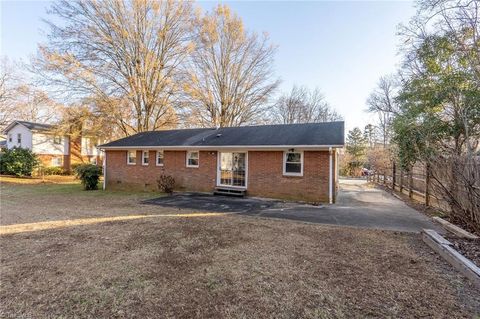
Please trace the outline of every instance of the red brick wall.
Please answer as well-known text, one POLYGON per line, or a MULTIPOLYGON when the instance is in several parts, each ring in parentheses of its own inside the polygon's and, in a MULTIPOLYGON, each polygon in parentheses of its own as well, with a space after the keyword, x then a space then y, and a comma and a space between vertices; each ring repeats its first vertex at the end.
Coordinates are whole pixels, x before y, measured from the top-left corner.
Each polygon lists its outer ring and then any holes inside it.
MULTIPOLYGON (((177 189, 182 190, 201 191, 210 192, 214 190, 216 183, 217 151, 200 151, 199 168, 186 168, 186 151, 164 151, 164 167, 156 166, 156 151, 150 151, 149 156, 150 161, 148 166, 142 166, 141 161, 141 151, 137 151, 137 165, 127 165, 127 151, 107 151, 107 168, 106 175, 107 189, 132 189, 157 190, 157 178, 162 174, 170 175, 174 177, 177 183, 177 189)), ((248 177, 247 194, 251 196, 269 197, 285 199, 302 200, 313 202, 328 202, 329 162, 329 151, 304 151, 304 173, 302 177, 290 176, 283 176, 283 151, 248 151, 248 177)))
POLYGON ((199 155, 199 168, 194 168, 186 167, 186 151, 164 151, 164 166, 156 166, 156 151, 150 151, 149 156, 149 165, 144 167, 141 163, 142 152, 137 150, 137 158, 136 165, 127 165, 127 151, 107 151, 107 170, 106 174, 107 188, 127 189, 132 188, 150 190, 157 190, 157 179, 162 174, 174 176, 177 185, 177 189, 182 190, 202 191, 209 192, 215 188, 216 180, 216 168, 217 152, 213 151, 201 151, 199 155))
POLYGON ((248 156, 249 167, 248 174, 248 194, 252 196, 260 196, 285 199, 303 200, 313 202, 328 202, 329 164, 329 155, 328 151, 304 151, 304 161, 303 176, 283 176, 283 152, 279 151, 249 151, 248 156))

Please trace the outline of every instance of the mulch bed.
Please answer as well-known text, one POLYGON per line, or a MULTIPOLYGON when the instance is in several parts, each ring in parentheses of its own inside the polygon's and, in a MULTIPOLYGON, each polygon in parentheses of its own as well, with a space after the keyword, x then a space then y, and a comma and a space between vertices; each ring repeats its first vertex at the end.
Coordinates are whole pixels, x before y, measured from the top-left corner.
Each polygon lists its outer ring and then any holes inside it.
POLYGON ((452 218, 452 216, 449 216, 448 213, 444 213, 447 214, 447 215, 443 217, 442 218, 459 227, 467 231, 480 237, 480 232, 476 231, 471 225, 466 223, 461 220, 452 218))
POLYGON ((475 264, 480 267, 480 239, 473 240, 471 239, 460 238, 456 236, 448 234, 450 235, 445 236, 453 245, 454 248, 464 256, 469 259, 475 264))

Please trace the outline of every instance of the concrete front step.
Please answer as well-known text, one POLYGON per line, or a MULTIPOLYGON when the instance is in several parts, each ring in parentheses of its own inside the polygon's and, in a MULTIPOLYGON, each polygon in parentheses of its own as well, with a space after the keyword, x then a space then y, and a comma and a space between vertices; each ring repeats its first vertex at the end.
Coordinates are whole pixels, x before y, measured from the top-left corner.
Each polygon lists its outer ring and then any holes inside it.
POLYGON ((214 195, 230 196, 239 197, 245 197, 246 191, 246 190, 241 189, 237 189, 221 187, 217 187, 214 192, 214 195))

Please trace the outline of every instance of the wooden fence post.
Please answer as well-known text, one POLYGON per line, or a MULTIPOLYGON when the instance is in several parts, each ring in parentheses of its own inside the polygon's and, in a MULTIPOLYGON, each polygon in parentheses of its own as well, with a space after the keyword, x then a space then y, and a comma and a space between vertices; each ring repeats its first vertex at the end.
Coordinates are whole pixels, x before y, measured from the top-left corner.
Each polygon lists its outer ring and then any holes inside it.
POLYGON ((393 161, 392 172, 392 190, 395 190, 396 178, 396 166, 395 161, 393 161))
POLYGON ((403 193, 403 169, 404 168, 400 167, 400 178, 399 185, 400 193, 403 193))
POLYGON ((428 163, 427 162, 426 167, 425 190, 425 204, 426 206, 430 206, 430 164, 428 163))
POLYGON ((414 167, 410 168, 409 173, 409 198, 413 198, 413 168, 414 167))

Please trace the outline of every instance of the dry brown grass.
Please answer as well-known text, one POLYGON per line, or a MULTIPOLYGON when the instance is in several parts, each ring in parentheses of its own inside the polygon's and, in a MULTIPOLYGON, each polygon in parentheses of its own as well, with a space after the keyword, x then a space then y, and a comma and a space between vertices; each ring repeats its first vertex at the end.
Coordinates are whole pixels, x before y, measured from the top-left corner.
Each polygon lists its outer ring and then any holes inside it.
POLYGON ((38 177, 24 177, 4 176, 0 176, 0 183, 5 183, 25 185, 48 184, 77 184, 78 180, 74 176, 70 175, 48 175, 50 176, 38 177))
MULTIPOLYGON (((1 264, 0 317, 14 317, 148 318, 169 317, 190 318, 194 317, 275 318, 350 318, 354 317, 449 318, 471 317, 480 311, 480 293, 424 245, 417 235, 324 226, 230 215, 189 218, 145 218, 106 222, 6 235, 0 237, 1 264)), ((29 208, 10 188, 10 209, 17 201, 22 208, 11 213, 4 210, 2 197, 2 214, 15 214, 18 220, 39 220, 33 216, 21 217, 23 213, 31 216, 38 210, 45 219, 51 210, 56 218, 59 209, 72 216, 68 203, 52 190, 41 196, 51 199, 48 203, 29 208)), ((139 194, 119 196, 106 194, 87 197, 86 210, 98 199, 112 205, 126 196, 133 205, 119 210, 102 206, 96 216, 113 216, 111 211, 122 211, 121 215, 144 213, 169 213, 161 208, 138 205, 139 194)), ((76 198, 89 195, 70 192, 67 198, 76 203, 74 211, 83 216, 76 198)), ((15 216, 9 216, 8 220, 15 225, 15 216)))

